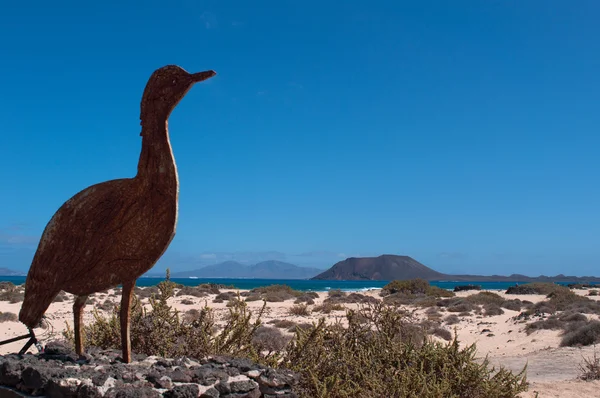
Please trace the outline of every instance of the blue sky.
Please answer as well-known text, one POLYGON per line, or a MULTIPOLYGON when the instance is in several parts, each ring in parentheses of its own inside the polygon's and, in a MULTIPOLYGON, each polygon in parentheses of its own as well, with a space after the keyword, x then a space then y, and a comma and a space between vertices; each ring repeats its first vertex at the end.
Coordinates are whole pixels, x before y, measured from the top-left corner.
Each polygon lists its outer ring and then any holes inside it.
POLYGON ((0 266, 26 270, 46 223, 65 200, 89 185, 106 180, 134 176, 140 151, 139 100, 151 71, 166 64, 177 64, 190 71, 216 69, 218 76, 193 88, 171 116, 168 127, 180 175, 180 209, 177 236, 156 269, 188 269, 230 258, 250 262, 271 258, 324 268, 345 257, 388 253, 408 255, 437 270, 450 273, 599 275, 600 255, 600 138, 598 132, 600 124, 600 3, 593 1, 375 1, 271 1, 237 2, 176 0, 135 2, 10 2, 3 5, 0 21, 2 152, 0 159, 0 266))

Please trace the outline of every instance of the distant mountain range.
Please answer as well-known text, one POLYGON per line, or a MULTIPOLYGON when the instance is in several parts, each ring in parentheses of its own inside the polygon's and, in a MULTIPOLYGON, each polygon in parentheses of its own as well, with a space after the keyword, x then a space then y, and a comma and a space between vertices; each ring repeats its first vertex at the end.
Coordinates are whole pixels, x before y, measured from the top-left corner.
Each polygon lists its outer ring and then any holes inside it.
POLYGON ((16 271, 6 268, 2 268, 4 267, 0 268, 0 276, 16 276, 25 275, 25 273, 21 271, 16 271))
POLYGON ((270 260, 251 265, 246 265, 233 261, 229 261, 189 271, 175 272, 170 275, 174 278, 187 278, 191 277, 206 278, 243 278, 266 279, 309 279, 323 270, 315 268, 301 267, 292 264, 274 260, 270 260))
POLYGON ((494 281, 516 281, 531 282, 535 281, 550 282, 600 282, 600 277, 586 276, 582 277, 559 275, 553 277, 547 276, 532 277, 516 274, 506 276, 494 275, 490 276, 472 275, 452 275, 440 273, 407 256, 389 255, 382 255, 378 257, 349 258, 333 265, 330 269, 315 276, 310 279, 317 280, 398 280, 420 278, 428 280, 443 281, 443 280, 468 282, 475 281, 479 282, 494 281))

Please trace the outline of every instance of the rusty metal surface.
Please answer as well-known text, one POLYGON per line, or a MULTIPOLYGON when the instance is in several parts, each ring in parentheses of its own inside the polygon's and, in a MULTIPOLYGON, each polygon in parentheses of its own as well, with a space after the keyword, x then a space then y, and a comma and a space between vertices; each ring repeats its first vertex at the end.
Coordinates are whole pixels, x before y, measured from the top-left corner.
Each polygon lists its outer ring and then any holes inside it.
MULTIPOLYGON (((147 84, 141 102, 142 147, 138 165, 138 171, 135 177, 108 181, 91 186, 78 193, 62 205, 46 226, 33 259, 25 284, 25 297, 19 316, 20 321, 31 328, 36 326, 54 298, 62 290, 81 297, 119 285, 124 284, 122 307, 127 308, 126 315, 122 312, 121 322, 123 335, 124 359, 128 363, 129 306, 131 291, 137 278, 154 266, 169 245, 175 234, 177 220, 179 184, 176 166, 169 139, 168 120, 170 113, 195 83, 215 76, 214 70, 191 74, 176 66, 170 65, 154 71, 147 84)), ((81 300, 76 300, 74 307, 76 337, 79 332, 81 300)), ((77 351, 82 351, 81 341, 77 351)))

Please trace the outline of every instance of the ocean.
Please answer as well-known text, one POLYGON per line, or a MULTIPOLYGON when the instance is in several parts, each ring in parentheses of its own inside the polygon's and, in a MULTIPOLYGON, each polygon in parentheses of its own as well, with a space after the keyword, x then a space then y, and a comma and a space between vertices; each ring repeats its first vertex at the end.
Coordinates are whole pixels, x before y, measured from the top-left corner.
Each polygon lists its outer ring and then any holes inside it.
MULTIPOLYGON (((217 278, 170 278, 173 282, 187 286, 195 286, 204 283, 213 283, 233 286, 238 289, 245 290, 266 286, 280 284, 287 285, 296 290, 305 291, 326 291, 334 289, 339 289, 343 291, 362 291, 381 288, 386 285, 390 281, 350 281, 316 280, 280 279, 239 279, 217 278)), ((469 284, 476 285, 480 285, 482 289, 491 290, 505 290, 516 283, 523 284, 528 282, 475 282, 431 281, 430 284, 442 288, 452 290, 455 286, 469 284)), ((164 280, 164 278, 152 277, 143 277, 138 279, 136 285, 142 287, 153 286, 164 280)), ((0 281, 9 281, 17 285, 25 283, 26 276, 0 276, 0 281)), ((578 282, 558 282, 558 284, 565 285, 578 282)))

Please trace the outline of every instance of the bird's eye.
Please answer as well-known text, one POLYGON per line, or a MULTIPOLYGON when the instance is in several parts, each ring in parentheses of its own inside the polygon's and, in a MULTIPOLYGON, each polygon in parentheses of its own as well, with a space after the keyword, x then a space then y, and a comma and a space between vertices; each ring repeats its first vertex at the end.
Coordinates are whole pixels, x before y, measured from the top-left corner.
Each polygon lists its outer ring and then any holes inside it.
POLYGON ((173 79, 172 84, 175 85, 177 84, 177 79, 173 79))

